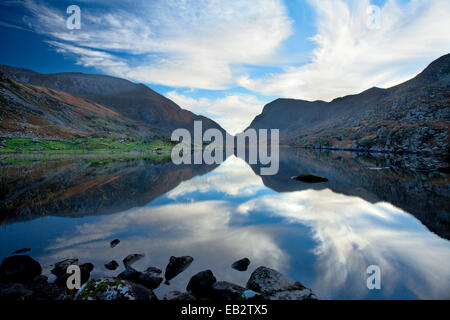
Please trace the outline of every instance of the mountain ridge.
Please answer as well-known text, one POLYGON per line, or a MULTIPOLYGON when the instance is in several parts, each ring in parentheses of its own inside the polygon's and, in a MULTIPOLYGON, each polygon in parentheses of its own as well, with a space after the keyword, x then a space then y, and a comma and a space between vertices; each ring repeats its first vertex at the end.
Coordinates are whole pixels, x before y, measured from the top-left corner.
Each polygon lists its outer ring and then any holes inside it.
POLYGON ((450 54, 446 54, 434 61, 415 77, 398 85, 385 89, 373 87, 360 93, 337 98, 329 102, 292 99, 277 99, 264 106, 262 113, 255 117, 248 128, 261 129, 280 128, 280 143, 296 146, 323 149, 339 149, 392 152, 432 152, 449 153, 448 136, 448 126, 450 122, 450 54))
POLYGON ((215 121, 182 108, 172 101, 143 84, 132 82, 128 80, 106 75, 67 72, 48 74, 41 73, 31 70, 4 65, 0 65, 0 70, 6 77, 25 84, 30 84, 64 92, 104 106, 117 112, 132 121, 139 122, 149 130, 162 136, 169 137, 173 130, 179 128, 186 128, 193 133, 193 121, 202 120, 204 129, 216 128, 225 133, 226 131, 215 121))

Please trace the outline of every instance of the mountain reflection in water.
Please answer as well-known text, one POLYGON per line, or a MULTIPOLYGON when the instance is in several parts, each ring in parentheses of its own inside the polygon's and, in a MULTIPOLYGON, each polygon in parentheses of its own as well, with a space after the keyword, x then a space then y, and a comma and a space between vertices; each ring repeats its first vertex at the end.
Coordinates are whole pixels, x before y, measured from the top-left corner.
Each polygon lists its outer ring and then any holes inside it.
POLYGON ((361 157, 346 153, 317 154, 282 149, 279 175, 258 177, 254 166, 250 167, 245 161, 232 156, 219 166, 175 166, 171 163, 151 164, 144 162, 118 162, 96 165, 81 163, 50 163, 0 168, 2 183, 0 207, 10 210, 2 216, 3 226, 0 232, 0 259, 10 255, 12 251, 24 247, 32 247, 30 255, 44 265, 47 275, 50 265, 65 258, 76 257, 82 262, 92 262, 96 266, 91 276, 117 275, 124 267, 110 272, 102 266, 113 259, 120 261, 129 253, 146 253, 145 257, 133 266, 141 270, 151 265, 164 269, 170 256, 192 255, 195 259, 190 267, 171 281, 170 287, 163 284, 155 291, 161 298, 167 291, 184 289, 191 276, 200 270, 211 269, 217 278, 243 285, 256 267, 263 265, 274 268, 297 279, 314 290, 319 298, 345 299, 422 298, 450 299, 450 243, 448 239, 448 214, 449 193, 447 176, 438 172, 418 175, 412 172, 409 163, 415 165, 414 158, 403 167, 401 159, 361 157), (366 267, 374 264, 381 267, 382 290, 369 291, 366 286, 366 267), (290 180, 290 176, 304 172, 320 174, 330 179, 328 183, 312 185, 290 180), (251 261, 248 272, 239 272, 231 268, 231 262, 247 256, 251 261), (115 238, 122 240, 116 248, 109 248, 109 241, 115 238), (391 168, 384 170, 368 170, 375 166, 391 168), (413 188, 419 183, 420 192, 413 188))

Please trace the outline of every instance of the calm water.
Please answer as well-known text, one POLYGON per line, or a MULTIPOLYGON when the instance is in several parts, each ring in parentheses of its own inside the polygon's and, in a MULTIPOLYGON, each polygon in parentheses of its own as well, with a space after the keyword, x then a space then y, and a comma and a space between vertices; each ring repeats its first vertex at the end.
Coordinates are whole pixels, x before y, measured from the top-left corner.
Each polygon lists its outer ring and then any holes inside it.
POLYGON ((176 166, 170 163, 154 164, 147 161, 120 161, 101 163, 64 161, 1 166, 0 217, 0 259, 8 256, 15 250, 26 247, 33 248, 29 254, 43 265, 45 274, 49 274, 50 265, 65 258, 76 257, 82 262, 92 262, 96 266, 91 276, 117 275, 124 267, 110 272, 102 266, 113 259, 121 262, 126 255, 133 253, 145 253, 145 257, 133 266, 140 271, 152 265, 164 270, 170 256, 192 255, 195 259, 190 267, 171 281, 170 287, 163 284, 155 291, 160 298, 169 290, 184 290, 192 274, 210 268, 217 278, 244 285, 254 269, 261 265, 274 268, 295 278, 313 290, 320 299, 450 299, 449 180, 446 174, 437 172, 425 173, 415 170, 426 165, 442 166, 438 160, 389 156, 371 156, 346 153, 318 154, 282 148, 280 171, 276 176, 258 176, 259 168, 233 156, 218 166, 176 166), (382 290, 369 291, 366 286, 366 268, 370 265, 380 265, 382 290), (330 182, 313 185, 291 180, 291 176, 302 173, 315 173, 327 177, 330 182), (237 272, 230 267, 231 263, 243 257, 250 257, 251 263, 248 272, 237 272), (122 241, 116 248, 110 248, 109 242, 116 237, 122 241))

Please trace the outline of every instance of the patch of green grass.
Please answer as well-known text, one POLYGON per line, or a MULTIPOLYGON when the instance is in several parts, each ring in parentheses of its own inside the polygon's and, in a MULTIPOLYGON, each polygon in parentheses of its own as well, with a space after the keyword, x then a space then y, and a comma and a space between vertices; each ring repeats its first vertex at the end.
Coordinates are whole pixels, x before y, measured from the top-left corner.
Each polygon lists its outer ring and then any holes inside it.
POLYGON ((73 152, 79 153, 90 152, 119 151, 124 152, 145 152, 154 151, 160 153, 169 153, 175 144, 168 140, 161 138, 154 138, 148 141, 134 141, 127 139, 90 138, 78 138, 67 140, 54 140, 40 139, 20 138, 0 139, 2 147, 0 153, 8 153, 12 152, 23 153, 50 153, 73 152))

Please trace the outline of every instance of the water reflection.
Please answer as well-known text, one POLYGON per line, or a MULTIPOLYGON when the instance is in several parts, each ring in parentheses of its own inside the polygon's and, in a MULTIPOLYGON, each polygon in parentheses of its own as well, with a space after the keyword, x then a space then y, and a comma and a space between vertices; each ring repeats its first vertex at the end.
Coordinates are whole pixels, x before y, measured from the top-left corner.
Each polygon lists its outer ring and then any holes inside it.
MULTIPOLYGON (((243 285, 256 267, 263 265, 277 269, 298 279, 316 292, 319 298, 349 298, 353 299, 378 298, 450 298, 450 242, 431 232, 416 218, 402 209, 387 202, 377 200, 376 195, 361 187, 359 193, 372 196, 356 196, 347 194, 336 191, 338 171, 330 165, 323 167, 316 163, 315 169, 328 171, 331 184, 311 186, 293 182, 288 177, 295 166, 297 171, 306 168, 291 160, 281 166, 280 175, 273 177, 260 177, 242 160, 232 156, 217 168, 192 167, 164 172, 154 166, 133 163, 127 170, 131 170, 129 175, 123 175, 121 170, 106 169, 108 173, 116 172, 118 184, 104 183, 100 189, 93 187, 90 192, 99 198, 102 190, 116 190, 109 195, 117 200, 108 204, 112 214, 99 216, 81 216, 77 219, 50 217, 4 226, 0 233, 0 258, 21 247, 33 247, 31 255, 46 266, 65 258, 77 257, 83 262, 93 262, 96 266, 92 276, 117 275, 122 270, 108 271, 102 266, 112 259, 120 261, 129 253, 145 253, 146 257, 135 264, 136 269, 144 269, 149 266, 165 268, 170 256, 192 255, 195 259, 189 268, 172 281, 170 286, 163 285, 155 291, 160 297, 170 290, 183 290, 191 276, 200 270, 211 269, 218 279, 230 281, 243 285), (380 265, 382 274, 382 291, 369 291, 366 287, 366 267, 372 264, 380 265), (249 271, 241 272, 231 269, 231 262, 244 257, 251 258, 249 271), (121 199, 140 199, 139 203, 120 211, 114 211, 121 199), (121 243, 113 249, 109 248, 109 241, 114 238, 121 238, 121 243), (158 181, 174 181, 173 189, 158 181), (155 183, 163 195, 155 196, 155 183), (139 179, 131 180, 139 172, 139 179), (151 178, 152 184, 143 182, 151 178), (162 173, 155 178, 155 172, 162 173)), ((81 193, 78 201, 83 202, 86 193, 81 193)), ((348 183, 348 177, 346 186, 357 186, 357 182, 348 183)), ((92 202, 86 201, 85 208, 92 202)))

